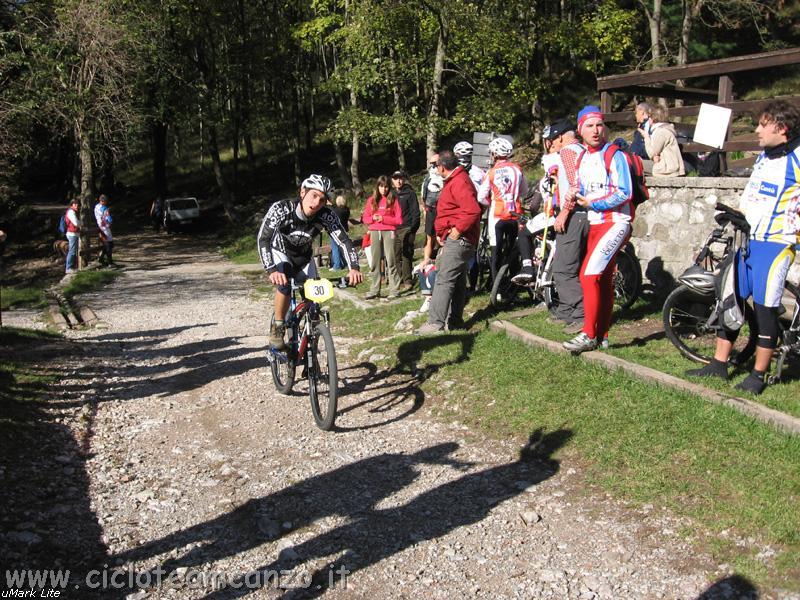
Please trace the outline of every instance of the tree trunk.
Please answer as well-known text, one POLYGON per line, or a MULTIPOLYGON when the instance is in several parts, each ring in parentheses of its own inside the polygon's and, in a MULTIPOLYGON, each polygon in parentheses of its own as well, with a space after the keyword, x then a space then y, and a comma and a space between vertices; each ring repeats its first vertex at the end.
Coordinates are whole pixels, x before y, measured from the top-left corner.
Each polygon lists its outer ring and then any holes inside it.
POLYGON ((91 259, 91 236, 89 232, 89 228, 96 229, 93 212, 93 203, 95 194, 92 156, 90 140, 84 122, 76 127, 76 133, 78 140, 81 171, 80 180, 80 219, 81 225, 79 261, 78 266, 79 270, 87 267, 91 259))
POLYGON ((346 191, 352 191, 353 188, 351 179, 347 169, 342 146, 339 142, 334 142, 334 149, 338 172, 346 191))
MULTIPOLYGON (((350 171, 354 193, 359 198, 363 197, 364 190, 359 175, 359 161, 360 147, 359 134, 357 130, 353 130, 352 137, 352 145, 351 166, 350 171)), ((353 108, 357 108, 357 98, 355 93, 351 87, 350 96, 351 104, 353 108)))
MULTIPOLYGON (((682 0, 682 7, 683 11, 682 18, 681 34, 677 60, 677 66, 685 66, 688 62, 688 50, 690 42, 692 29, 694 20, 698 17, 705 0, 682 0)), ((684 80, 676 80, 676 87, 685 87, 684 80)), ((684 106, 684 100, 675 100, 675 106, 684 106)))
MULTIPOLYGON (((400 87, 399 86, 399 78, 397 74, 397 67, 394 49, 390 47, 389 51, 390 59, 390 68, 392 80, 393 103, 394 107, 395 127, 399 126, 399 121, 402 113, 400 87)), ((396 143, 398 154, 398 165, 401 170, 406 170, 406 162, 403 144, 398 134, 396 143)))
POLYGON ((220 190, 221 199, 226 217, 233 223, 237 222, 237 218, 234 205, 235 201, 223 172, 222 165, 220 160, 216 126, 210 123, 205 126, 207 132, 208 152, 212 161, 212 168, 215 176, 216 182, 220 190))
POLYGON ((436 152, 438 140, 438 128, 437 121, 439 114, 439 104, 442 91, 442 82, 445 58, 446 56, 446 35, 444 23, 440 16, 440 26, 434 65, 432 81, 432 91, 429 106, 426 143, 426 154, 428 159, 436 152))
POLYGON ((243 137, 247 154, 247 158, 248 166, 250 170, 251 176, 255 174, 256 169, 255 162, 255 155, 253 146, 252 137, 248 129, 247 131, 244 132, 243 137))
POLYGON ((151 130, 153 169, 153 176, 155 192, 156 197, 166 198, 168 192, 167 185, 166 167, 167 147, 167 139, 168 125, 159 119, 154 119, 151 123, 151 130))

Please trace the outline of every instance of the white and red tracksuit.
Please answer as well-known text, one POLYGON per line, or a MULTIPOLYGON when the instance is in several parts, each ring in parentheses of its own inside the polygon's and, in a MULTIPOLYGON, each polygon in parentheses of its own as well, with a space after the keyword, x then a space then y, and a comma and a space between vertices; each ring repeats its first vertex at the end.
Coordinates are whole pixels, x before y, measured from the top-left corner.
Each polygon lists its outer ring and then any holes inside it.
POLYGON ((586 254, 580 270, 580 280, 584 296, 584 322, 583 331, 591 338, 602 340, 608 332, 611 320, 614 299, 613 276, 616 265, 616 254, 624 247, 630 236, 634 210, 632 202, 632 181, 629 167, 623 153, 617 152, 613 157, 608 171, 605 166, 604 153, 609 144, 605 143, 602 147, 595 149, 589 147, 580 159, 578 170, 578 192, 592 202, 588 209, 589 230, 586 254))

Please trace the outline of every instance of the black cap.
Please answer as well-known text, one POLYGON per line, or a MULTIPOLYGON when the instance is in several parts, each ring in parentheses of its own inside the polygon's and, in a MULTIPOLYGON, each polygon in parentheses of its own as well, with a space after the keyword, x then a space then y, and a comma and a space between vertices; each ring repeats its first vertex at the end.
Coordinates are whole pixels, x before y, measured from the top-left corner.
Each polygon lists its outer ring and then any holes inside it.
POLYGON ((406 179, 406 177, 405 172, 401 170, 397 170, 392 174, 392 178, 401 178, 406 179))
POLYGON ((569 131, 575 131, 575 126, 568 118, 562 118, 545 127, 543 131, 543 138, 547 140, 552 140, 569 131))

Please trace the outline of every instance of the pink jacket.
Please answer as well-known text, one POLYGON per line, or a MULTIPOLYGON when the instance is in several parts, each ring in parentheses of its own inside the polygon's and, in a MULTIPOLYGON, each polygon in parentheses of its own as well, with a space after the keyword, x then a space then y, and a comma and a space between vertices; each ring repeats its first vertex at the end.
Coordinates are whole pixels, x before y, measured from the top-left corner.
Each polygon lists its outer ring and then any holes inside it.
POLYGON ((386 205, 387 201, 386 197, 382 196, 375 211, 371 210, 373 195, 366 203, 362 219, 363 223, 368 225, 369 230, 376 231, 394 231, 398 226, 402 224, 402 210, 400 204, 396 199, 391 208, 387 211, 386 205), (375 222, 372 216, 376 214, 382 215, 382 222, 375 222))

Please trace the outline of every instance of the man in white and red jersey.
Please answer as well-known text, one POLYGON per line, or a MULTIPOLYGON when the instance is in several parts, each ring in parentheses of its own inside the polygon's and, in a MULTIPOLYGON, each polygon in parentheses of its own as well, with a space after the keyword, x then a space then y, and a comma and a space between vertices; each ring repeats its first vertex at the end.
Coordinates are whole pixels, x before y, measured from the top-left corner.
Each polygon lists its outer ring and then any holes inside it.
POLYGON ((613 309, 614 292, 613 287, 613 275, 616 263, 616 255, 624 246, 630 236, 634 211, 632 200, 632 180, 627 160, 622 152, 614 152, 607 170, 605 156, 609 145, 607 141, 603 115, 598 107, 590 105, 583 108, 578 115, 578 132, 587 148, 577 159, 577 182, 566 192, 565 203, 574 202, 588 210, 589 229, 586 252, 580 271, 580 280, 584 298, 584 323, 582 331, 573 339, 563 344, 565 348, 576 354, 597 348, 608 332, 613 309))
POLYGON ((488 221, 490 245, 492 249, 491 271, 493 281, 504 257, 513 246, 516 240, 518 228, 517 219, 511 212, 521 213, 522 200, 528 195, 528 185, 519 165, 508 160, 513 151, 512 143, 503 138, 496 138, 487 145, 493 165, 487 173, 478 191, 478 200, 481 205, 489 207, 488 221))

